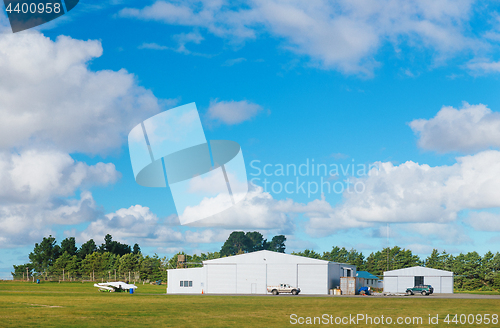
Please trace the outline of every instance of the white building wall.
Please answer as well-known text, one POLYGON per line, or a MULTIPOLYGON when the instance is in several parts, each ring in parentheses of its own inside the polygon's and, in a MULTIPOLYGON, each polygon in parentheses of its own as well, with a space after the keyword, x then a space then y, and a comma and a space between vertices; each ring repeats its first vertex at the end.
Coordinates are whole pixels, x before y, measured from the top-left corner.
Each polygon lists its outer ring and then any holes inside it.
POLYGON ((424 284, 428 285, 432 285, 434 289, 434 293, 442 293, 441 277, 439 276, 424 276, 424 284))
POLYGON ((398 288, 398 277, 392 276, 393 277, 385 276, 384 277, 383 282, 383 286, 384 292, 395 293, 397 292, 398 288))
POLYGON ((404 293, 408 287, 414 287, 415 280, 415 276, 424 276, 424 284, 431 285, 434 289, 434 293, 453 293, 453 272, 422 267, 412 267, 410 268, 401 269, 384 272, 384 292, 399 293, 404 293))
POLYGON ((237 293, 244 294, 266 294, 266 266, 261 264, 237 264, 237 293))
POLYGON ((233 294, 237 293, 237 264, 216 264, 214 265, 207 265, 206 268, 207 278, 206 291, 207 293, 222 294, 233 294))
POLYGON ((324 264, 298 264, 298 284, 297 284, 300 289, 302 294, 328 294, 328 263, 324 264))
POLYGON ((289 284, 296 287, 298 282, 297 277, 297 264, 267 264, 267 286, 274 286, 279 285, 282 283, 289 284))
POLYGON ((415 287, 414 286, 415 279, 414 276, 407 277, 409 276, 404 276, 402 277, 398 277, 398 287, 397 292, 401 293, 405 293, 407 288, 411 287, 415 287))
POLYGON ((167 293, 180 293, 201 294, 202 289, 204 288, 206 275, 205 272, 205 268, 187 268, 183 269, 168 269, 167 288, 167 293), (180 281, 192 281, 192 287, 180 287, 180 281))
POLYGON ((351 268, 353 276, 356 276, 356 266, 336 263, 286 254, 267 251, 260 251, 252 253, 205 261, 203 268, 178 269, 168 270, 168 293, 201 293, 202 289, 204 293, 219 294, 267 294, 267 286, 278 285, 283 283, 299 287, 302 294, 328 294, 328 290, 340 285, 340 278, 344 273, 346 268, 351 268), (180 287, 180 280, 193 280, 193 287, 180 287))
POLYGON ((454 277, 452 276, 450 277, 441 277, 441 293, 453 293, 454 291, 454 277))

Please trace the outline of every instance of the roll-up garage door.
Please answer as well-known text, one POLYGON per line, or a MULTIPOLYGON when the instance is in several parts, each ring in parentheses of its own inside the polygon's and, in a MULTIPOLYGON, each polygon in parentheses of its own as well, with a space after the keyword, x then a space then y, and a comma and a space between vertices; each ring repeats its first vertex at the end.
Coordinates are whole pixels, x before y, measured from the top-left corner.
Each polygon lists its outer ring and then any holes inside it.
POLYGON ((217 265, 207 265, 207 292, 214 294, 229 294, 237 292, 236 283, 237 285, 237 276, 236 264, 221 264, 217 265))
POLYGON ((322 264, 318 265, 300 264, 298 266, 298 286, 303 294, 328 294, 328 265, 322 264))

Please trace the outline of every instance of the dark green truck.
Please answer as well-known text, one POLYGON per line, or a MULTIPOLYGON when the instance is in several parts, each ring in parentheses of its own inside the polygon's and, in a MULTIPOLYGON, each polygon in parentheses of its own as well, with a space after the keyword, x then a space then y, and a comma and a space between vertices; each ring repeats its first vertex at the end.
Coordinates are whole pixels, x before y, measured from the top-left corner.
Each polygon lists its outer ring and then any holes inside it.
POLYGON ((418 285, 411 288, 407 288, 406 293, 408 295, 414 295, 415 293, 419 293, 423 295, 427 295, 432 294, 434 289, 433 288, 431 285, 418 285))

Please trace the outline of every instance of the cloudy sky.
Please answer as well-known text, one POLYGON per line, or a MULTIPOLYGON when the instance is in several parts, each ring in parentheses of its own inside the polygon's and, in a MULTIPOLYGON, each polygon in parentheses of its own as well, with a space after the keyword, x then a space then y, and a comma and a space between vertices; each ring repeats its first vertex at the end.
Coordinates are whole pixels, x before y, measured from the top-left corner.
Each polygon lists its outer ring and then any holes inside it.
POLYGON ((494 1, 449 0, 433 1, 380 0, 296 1, 267 0, 229 1, 110 0, 98 2, 82 0, 70 13, 37 28, 13 34, 3 9, 0 18, 0 278, 9 278, 12 265, 25 263, 34 243, 51 234, 59 241, 73 235, 79 244, 93 237, 99 245, 107 232, 121 242, 141 244, 144 253, 170 256, 181 249, 189 253, 217 251, 232 230, 258 230, 268 237, 279 234, 287 235, 287 252, 309 248, 321 252, 338 245, 363 251, 366 255, 383 247, 398 245, 425 257, 435 248, 453 253, 500 249, 500 6, 494 1), (135 183, 126 140, 131 129, 145 119, 176 106, 196 102, 207 140, 235 140, 241 145, 251 186, 250 194, 232 212, 204 224, 181 227, 169 189, 142 187, 135 183))

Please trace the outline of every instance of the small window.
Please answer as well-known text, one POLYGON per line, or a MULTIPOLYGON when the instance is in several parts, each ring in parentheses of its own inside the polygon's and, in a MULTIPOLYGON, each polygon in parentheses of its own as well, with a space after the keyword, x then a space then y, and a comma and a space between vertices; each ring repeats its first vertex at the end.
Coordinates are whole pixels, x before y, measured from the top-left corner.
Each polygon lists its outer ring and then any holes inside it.
POLYGON ((183 281, 180 281, 180 287, 183 287, 183 281))
POLYGON ((192 287, 192 283, 194 282, 190 281, 189 282, 189 287, 192 287))
POLYGON ((188 287, 188 281, 184 281, 184 287, 188 287))

